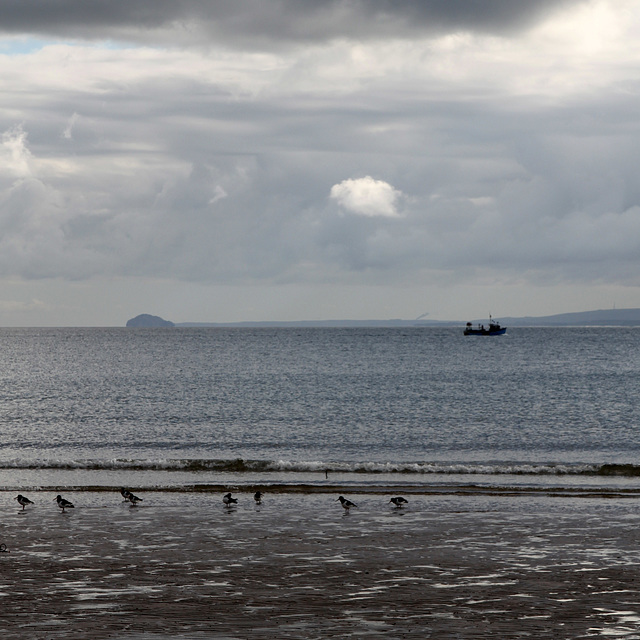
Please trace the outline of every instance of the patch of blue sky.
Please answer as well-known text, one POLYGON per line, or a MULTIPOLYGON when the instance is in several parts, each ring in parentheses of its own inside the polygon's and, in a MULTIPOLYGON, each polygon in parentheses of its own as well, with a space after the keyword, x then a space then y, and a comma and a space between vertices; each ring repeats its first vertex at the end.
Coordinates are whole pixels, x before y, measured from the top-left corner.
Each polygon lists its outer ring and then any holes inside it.
POLYGON ((0 55, 26 55, 34 53, 50 45, 63 44, 70 46, 87 45, 98 48, 105 49, 122 49, 131 48, 131 46, 117 41, 103 41, 87 43, 76 41, 54 40, 44 39, 29 37, 5 37, 0 39, 0 55))
POLYGON ((54 43, 54 41, 37 38, 27 37, 5 37, 0 39, 0 54, 9 55, 23 55, 33 53, 40 50, 46 46, 54 43))

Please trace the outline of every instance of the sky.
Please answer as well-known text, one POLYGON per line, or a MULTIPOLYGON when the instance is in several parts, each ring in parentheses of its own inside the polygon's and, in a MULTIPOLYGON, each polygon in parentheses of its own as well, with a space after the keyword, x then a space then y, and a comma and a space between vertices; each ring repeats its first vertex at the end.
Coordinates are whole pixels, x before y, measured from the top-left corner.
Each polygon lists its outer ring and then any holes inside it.
POLYGON ((640 0, 60 0, 0 1, 0 326, 123 326, 129 318, 145 312, 177 322, 283 321, 342 319, 404 319, 465 320, 485 317, 536 316, 595 309, 640 307, 640 0))

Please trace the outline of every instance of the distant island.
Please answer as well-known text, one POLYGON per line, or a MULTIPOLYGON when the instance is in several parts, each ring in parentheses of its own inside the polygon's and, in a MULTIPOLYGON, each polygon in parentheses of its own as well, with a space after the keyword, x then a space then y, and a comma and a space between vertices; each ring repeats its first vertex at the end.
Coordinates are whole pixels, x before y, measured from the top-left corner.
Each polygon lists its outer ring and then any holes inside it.
POLYGON ((127 321, 126 327, 137 328, 152 328, 173 327, 175 326, 173 322, 165 320, 160 317, 147 314, 141 314, 127 321))
MULTIPOLYGON (((157 316, 142 314, 127 321, 126 327, 139 328, 189 327, 193 328, 204 327, 323 327, 450 327, 463 326, 467 320, 459 321, 441 321, 424 319, 410 320, 395 319, 381 320, 345 320, 303 321, 269 321, 214 323, 174 323, 157 316)), ((640 308, 616 309, 577 312, 535 317, 531 316, 519 317, 495 317, 504 327, 547 327, 622 326, 640 326, 640 308)), ((487 318, 470 319, 472 323, 486 322, 487 318)))

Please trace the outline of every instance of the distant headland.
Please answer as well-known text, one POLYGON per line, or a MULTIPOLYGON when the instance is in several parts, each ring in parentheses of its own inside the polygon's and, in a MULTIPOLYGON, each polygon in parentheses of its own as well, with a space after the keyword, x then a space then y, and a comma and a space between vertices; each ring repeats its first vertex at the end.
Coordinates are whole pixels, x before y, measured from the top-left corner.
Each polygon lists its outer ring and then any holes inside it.
MULTIPOLYGON (((391 319, 385 320, 363 320, 269 321, 214 323, 194 322, 176 323, 148 314, 141 314, 127 321, 126 326, 131 328, 200 327, 315 327, 434 327, 455 327, 464 325, 467 320, 474 322, 485 322, 487 318, 467 319, 460 321, 440 321, 421 318, 416 320, 391 319)), ((585 311, 535 317, 531 316, 519 317, 496 317, 504 327, 557 327, 614 326, 640 326, 640 308, 585 311)))

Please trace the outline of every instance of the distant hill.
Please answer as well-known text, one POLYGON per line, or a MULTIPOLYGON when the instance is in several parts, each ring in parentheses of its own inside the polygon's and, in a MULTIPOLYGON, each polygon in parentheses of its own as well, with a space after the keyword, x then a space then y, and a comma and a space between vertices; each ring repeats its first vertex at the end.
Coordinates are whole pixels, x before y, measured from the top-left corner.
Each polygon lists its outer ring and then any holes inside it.
POLYGON ((126 327, 135 328, 150 328, 173 327, 175 326, 173 322, 165 320, 160 317, 147 314, 141 314, 127 321, 126 327))
MULTIPOLYGON (((212 323, 174 323, 155 316, 142 314, 126 322, 126 327, 177 327, 181 328, 216 327, 243 327, 252 328, 266 327, 379 327, 463 327, 467 320, 460 321, 410 320, 394 319, 382 320, 357 320, 279 321, 212 323)), ((507 327, 553 327, 584 326, 640 326, 640 308, 632 309, 611 309, 559 314, 547 316, 503 317, 494 318, 507 327)), ((487 318, 473 319, 473 324, 486 322, 487 318)))
POLYGON ((558 314, 549 316, 531 317, 500 317, 500 323, 507 326, 536 326, 540 327, 549 326, 640 326, 640 309, 636 308, 629 309, 612 309, 558 314))

